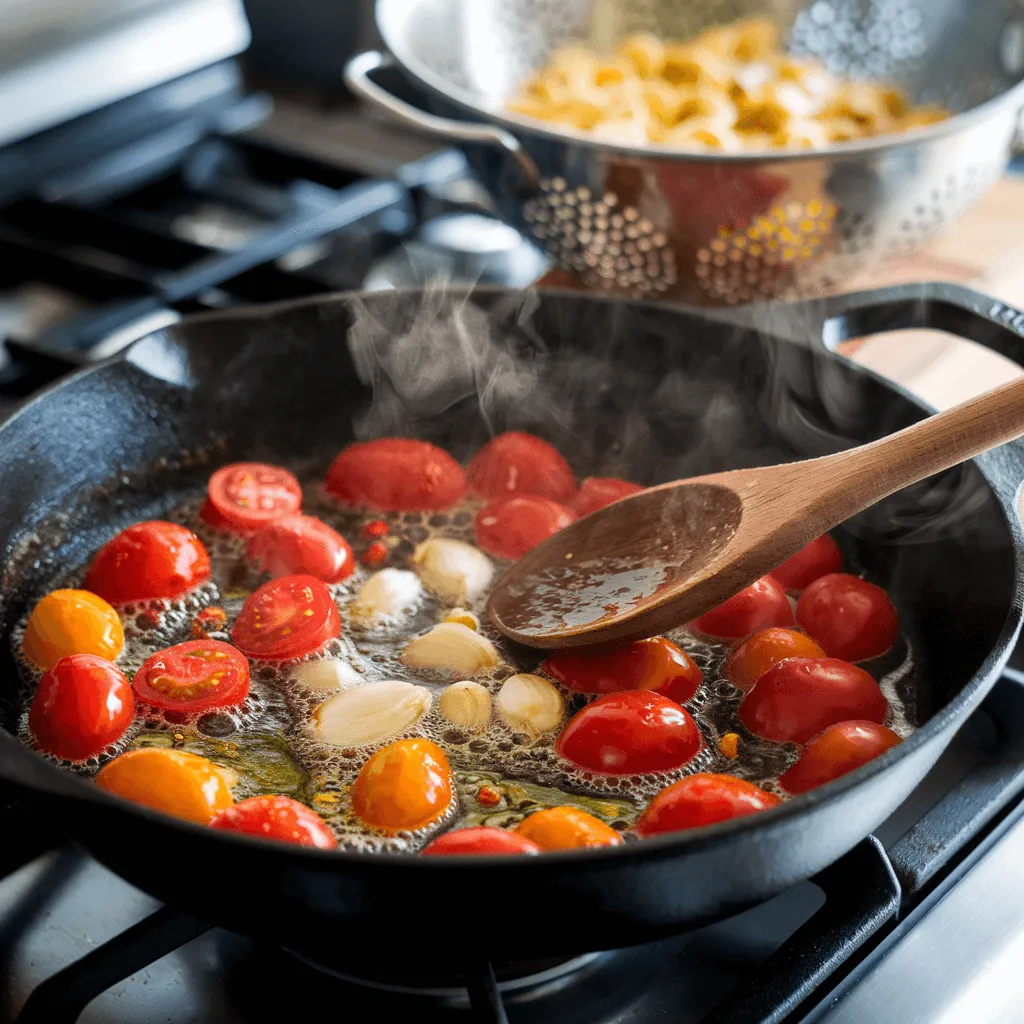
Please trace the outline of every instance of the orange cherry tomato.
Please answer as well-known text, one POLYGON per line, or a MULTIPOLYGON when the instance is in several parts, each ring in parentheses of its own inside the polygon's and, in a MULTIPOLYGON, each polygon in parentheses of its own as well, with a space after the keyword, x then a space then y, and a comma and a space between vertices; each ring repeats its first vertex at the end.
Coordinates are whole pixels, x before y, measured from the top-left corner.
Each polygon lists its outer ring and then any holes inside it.
POLYGON ((302 494, 301 486, 293 474, 282 468, 258 462, 232 463, 219 469, 211 476, 208 486, 208 499, 200 514, 203 520, 217 529, 243 533, 260 529, 284 515, 297 512, 301 506, 302 494))
POLYGON ((50 669, 63 657, 73 654, 93 654, 110 661, 115 661, 123 649, 124 639, 121 621, 115 609, 100 597, 86 590, 61 589, 49 593, 36 604, 28 621, 22 645, 23 652, 28 660, 38 668, 50 669))
POLYGON ((131 801, 176 817, 207 825, 217 814, 234 803, 230 789, 230 773, 201 756, 166 748, 143 748, 126 752, 102 768, 94 780, 97 787, 131 801))
POLYGON ((338 845, 335 837, 321 817, 300 802, 284 795, 263 795, 246 799, 217 813, 210 823, 213 828, 276 840, 302 846, 331 849, 338 845))
POLYGON ((132 687, 139 701, 153 707, 189 713, 240 704, 249 695, 250 673, 247 660, 237 649, 222 641, 203 639, 188 641, 155 653, 144 662, 133 679, 132 687))
POLYGON ((548 657, 540 668, 572 691, 587 693, 608 693, 627 690, 651 690, 681 704, 691 698, 702 682, 702 672, 683 650, 664 637, 652 637, 603 650, 582 652, 558 652, 548 657))
POLYGON ((696 619, 694 625, 701 632, 710 636, 727 639, 742 639, 760 630, 775 626, 792 627, 794 623, 792 610, 784 590, 772 577, 767 576, 758 580, 715 608, 696 619))
POLYGON ((901 742, 900 737, 890 729, 871 721, 845 721, 831 726, 809 741, 804 748, 799 761, 780 776, 779 783, 788 793, 797 794, 806 792, 855 770, 901 742))
POLYGON ((296 513, 283 516, 259 530, 250 537, 247 546, 248 559, 261 571, 273 577, 298 574, 312 575, 328 584, 338 583, 352 575, 354 568, 354 556, 350 545, 338 532, 316 517, 296 513))
POLYGON ((422 850, 422 855, 488 855, 535 854, 540 852, 540 848, 534 843, 515 832, 489 827, 475 827, 458 829, 439 835, 422 850))
POLYGON ((523 495, 489 502, 476 516, 475 528, 478 547, 497 558, 514 560, 519 558, 538 544, 571 523, 574 518, 570 510, 550 499, 533 495, 523 495))
POLYGON ((248 657, 270 661, 283 661, 303 657, 321 648, 330 640, 340 635, 340 616, 330 592, 322 581, 307 574, 281 577, 265 583, 247 598, 232 628, 231 636, 235 645, 248 657))
POLYGON ((819 577, 829 574, 841 572, 843 565, 842 553, 831 535, 825 534, 808 543, 805 547, 772 571, 770 575, 786 589, 792 591, 801 591, 819 577))
POLYGON ((115 605, 152 599, 169 599, 178 597, 208 579, 210 575, 210 560, 204 545, 191 531, 178 524, 154 520, 138 523, 122 531, 99 550, 87 573, 83 587, 115 605))
POLYGON ((451 803, 453 788, 451 770, 443 750, 430 740, 416 738, 396 741, 378 751, 363 765, 352 791, 352 806, 357 816, 367 824, 390 833, 424 828, 442 817, 451 803))
POLYGON ((543 850, 552 850, 616 845, 622 844, 622 837, 618 832, 589 813, 571 806, 561 806, 535 812, 518 825, 514 832, 543 850))
POLYGON ((711 773, 697 773, 670 785, 656 795, 645 810, 636 825, 636 831, 643 836, 686 830, 766 810, 780 803, 780 798, 744 780, 727 775, 711 773))
POLYGON ((581 483, 578 491, 569 503, 571 509, 577 517, 582 517, 607 506, 623 498, 645 489, 641 486, 618 478, 587 477, 581 483))
POLYGON ((576 491, 575 480, 571 468, 563 457, 552 445, 538 437, 521 431, 509 431, 496 437, 482 447, 470 462, 467 471, 469 484, 477 495, 487 500, 529 494, 564 502, 569 500, 576 491))
POLYGON ((740 689, 749 690, 760 676, 773 665, 789 657, 823 658, 826 654, 811 638, 794 630, 774 626, 756 633, 741 644, 728 658, 724 667, 725 677, 740 689))
POLYGON ((41 749, 59 758, 82 760, 99 753, 122 736, 131 724, 135 714, 135 704, 128 679, 116 666, 94 654, 74 654, 61 659, 43 675, 33 699, 29 714, 29 729, 41 749))
POLYGON ((849 574, 837 573, 818 578, 803 591, 797 606, 797 622, 825 651, 829 656, 849 661, 862 661, 881 655, 891 648, 899 636, 898 614, 888 595, 882 588, 849 574))

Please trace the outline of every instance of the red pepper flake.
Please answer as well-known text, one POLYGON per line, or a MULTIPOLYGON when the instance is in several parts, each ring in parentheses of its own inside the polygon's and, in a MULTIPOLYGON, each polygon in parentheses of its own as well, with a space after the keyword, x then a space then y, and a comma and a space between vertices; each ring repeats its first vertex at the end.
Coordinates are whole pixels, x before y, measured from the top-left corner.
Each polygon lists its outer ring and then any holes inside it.
POLYGON ((380 520, 375 520, 368 523, 363 527, 362 534, 365 538, 382 538, 388 535, 390 531, 388 524, 384 521, 380 520))
POLYGON ((389 554, 389 550, 386 544, 380 541, 375 541, 368 546, 361 555, 361 561, 364 566, 371 568, 375 568, 385 561, 389 554))
POLYGON ((486 807, 492 807, 498 805, 501 801, 501 795, 495 788, 488 786, 483 786, 478 790, 477 797, 478 803, 486 807))
POLYGON ((218 606, 209 606, 199 611, 192 622, 192 636, 198 639, 204 639, 209 633, 223 629, 227 622, 227 616, 225 610, 218 606))

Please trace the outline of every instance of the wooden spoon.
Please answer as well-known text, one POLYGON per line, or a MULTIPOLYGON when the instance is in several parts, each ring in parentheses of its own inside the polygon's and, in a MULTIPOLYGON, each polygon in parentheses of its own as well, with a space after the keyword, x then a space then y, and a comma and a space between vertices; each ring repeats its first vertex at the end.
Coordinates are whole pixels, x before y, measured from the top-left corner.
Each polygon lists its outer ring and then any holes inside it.
POLYGON ((634 639, 663 632, 695 619, 772 570, 816 537, 892 493, 1024 434, 1024 382, 1022 378, 870 444, 821 458, 775 466, 726 472, 663 484, 624 499, 579 520, 530 551, 505 573, 491 593, 487 611, 498 629, 517 642, 540 648, 559 648, 634 639))

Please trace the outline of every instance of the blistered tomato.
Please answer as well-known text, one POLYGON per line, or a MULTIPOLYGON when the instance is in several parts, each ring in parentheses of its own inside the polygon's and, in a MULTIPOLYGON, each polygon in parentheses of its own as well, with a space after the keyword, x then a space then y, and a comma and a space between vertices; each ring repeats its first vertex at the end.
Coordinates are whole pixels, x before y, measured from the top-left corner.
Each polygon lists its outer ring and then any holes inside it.
POLYGON ((131 801, 176 817, 203 824, 209 823, 218 813, 234 803, 230 789, 231 775, 224 769, 200 756, 167 748, 144 748, 130 751, 118 757, 102 768, 94 780, 97 787, 131 801))
POLYGON ((845 721, 829 727, 807 743, 798 762, 780 776, 780 785, 791 794, 803 793, 842 776, 860 767, 901 742, 900 737, 890 729, 872 721, 845 721))
POLYGON ((232 640, 243 653, 252 658, 273 661, 282 661, 303 657, 317 650, 340 634, 340 617, 332 596, 324 583, 311 575, 283 576, 265 583, 246 599, 232 628, 232 640))
POLYGON ((756 633, 741 644, 726 661, 724 671, 725 677, 742 690, 749 690, 763 673, 775 664, 789 657, 818 658, 825 657, 825 653, 810 637, 796 631, 779 627, 774 627, 756 633))
POLYGON ((219 812, 209 823, 213 828, 276 840, 302 846, 330 849, 337 847, 337 841, 324 821, 319 815, 298 801, 283 795, 263 795, 244 800, 219 812))
POLYGON ((250 683, 249 664, 242 653, 227 643, 209 638, 185 642, 155 653, 146 660, 136 674, 131 684, 139 701, 154 707, 188 713, 240 704, 248 695, 250 683))
POLYGON ((543 850, 551 850, 618 845, 623 841, 618 832, 591 814, 571 806, 560 806, 533 813, 517 826, 516 833, 521 837, 528 840, 543 850))
POLYGON ((495 557, 512 560, 517 559, 547 538, 570 524, 574 517, 570 510, 552 500, 532 495, 490 501, 477 515, 475 522, 477 544, 481 549, 495 557))
POLYGON ((283 516, 297 511, 301 507, 302 495, 301 486, 293 474, 282 468, 258 462, 227 464, 211 476, 208 486, 208 499, 201 513, 201 519, 218 529, 242 533, 257 530, 283 516))
POLYGON ((587 477, 581 483, 579 489, 568 505, 577 517, 587 515, 644 489, 642 486, 616 478, 607 478, 587 477))
POLYGON ((311 575, 329 584, 338 583, 352 575, 354 568, 353 552, 347 541, 331 527, 316 517, 291 513, 256 531, 249 539, 247 547, 248 558, 259 570, 273 577, 300 574, 311 575))
POLYGON ((497 499, 526 494, 531 494, 563 502, 572 497, 576 489, 574 476, 567 462, 553 446, 540 438, 521 431, 510 431, 496 437, 482 447, 470 462, 467 472, 469 484, 477 495, 485 499, 497 499))
POLYGON ((515 832, 489 827, 471 827, 447 832, 436 838, 422 850, 422 855, 489 855, 534 854, 540 852, 540 848, 534 843, 515 832))
POLYGON ((826 534, 808 543, 805 547, 772 571, 770 575, 788 590, 795 591, 802 590, 819 577, 841 571, 843 566, 842 555, 836 543, 830 535, 826 534))
POLYGON ((665 788, 654 797, 637 822, 636 831, 644 836, 685 830, 763 811, 779 804, 780 798, 744 780, 727 775, 710 773, 699 773, 685 778, 665 788))
POLYGON ((793 626, 793 613, 784 589, 769 575, 758 580, 715 608, 696 619, 694 624, 699 631, 711 636, 726 639, 742 639, 760 630, 775 626, 789 627, 793 626))
POLYGON ((378 751, 363 766, 352 789, 352 806, 357 816, 368 825, 390 832, 413 830, 423 828, 438 820, 448 810, 452 797, 452 775, 446 756, 437 744, 429 740, 416 738, 396 741, 378 751))
POLYGON ((852 661, 866 660, 885 653, 893 646, 899 636, 899 624, 896 610, 888 595, 882 588, 849 574, 838 573, 820 577, 805 589, 797 605, 797 622, 832 657, 852 661))
POLYGON ((93 654, 110 661, 115 661, 123 648, 124 636, 120 619, 115 609, 99 596, 84 590, 62 589, 51 592, 37 603, 30 616, 23 640, 23 652, 28 660, 39 668, 50 669, 63 657, 74 654, 93 654))

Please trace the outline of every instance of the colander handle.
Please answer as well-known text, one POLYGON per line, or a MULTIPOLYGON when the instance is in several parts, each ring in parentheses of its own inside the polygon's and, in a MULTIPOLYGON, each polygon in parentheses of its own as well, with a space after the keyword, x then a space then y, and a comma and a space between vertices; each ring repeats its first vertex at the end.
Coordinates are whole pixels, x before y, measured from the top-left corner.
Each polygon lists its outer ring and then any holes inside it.
POLYGON ((492 124, 465 122, 430 114, 397 97, 374 81, 371 76, 374 71, 396 67, 397 63, 393 56, 376 51, 367 51, 356 56, 347 63, 344 73, 345 82, 352 92, 393 119, 430 136, 463 142, 484 144, 503 149, 513 160, 531 185, 536 185, 540 179, 538 168, 517 138, 510 132, 492 124))

